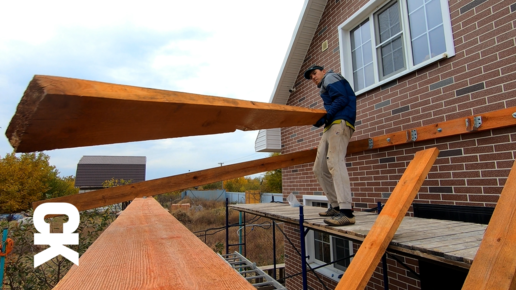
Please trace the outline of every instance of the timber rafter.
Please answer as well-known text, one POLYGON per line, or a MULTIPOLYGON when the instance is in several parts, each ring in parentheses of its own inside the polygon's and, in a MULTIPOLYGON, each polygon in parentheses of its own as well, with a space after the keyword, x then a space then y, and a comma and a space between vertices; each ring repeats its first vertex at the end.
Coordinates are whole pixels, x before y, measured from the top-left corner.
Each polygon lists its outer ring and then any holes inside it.
MULTIPOLYGON (((316 150, 311 149, 303 151, 226 166, 185 174, 147 181, 129 185, 95 191, 74 195, 34 202, 33 207, 46 202, 67 202, 73 204, 80 210, 85 210, 100 207, 131 200, 138 197, 157 195, 173 191, 233 178, 311 162, 315 161, 316 150)), ((384 148, 409 143, 429 140, 462 134, 466 134, 516 125, 516 107, 510 108, 448 121, 440 123, 371 138, 349 142, 348 155, 372 149, 384 148), (478 126, 474 126, 475 118, 481 122, 477 121, 478 126), (413 141, 412 136, 416 136, 413 141)))

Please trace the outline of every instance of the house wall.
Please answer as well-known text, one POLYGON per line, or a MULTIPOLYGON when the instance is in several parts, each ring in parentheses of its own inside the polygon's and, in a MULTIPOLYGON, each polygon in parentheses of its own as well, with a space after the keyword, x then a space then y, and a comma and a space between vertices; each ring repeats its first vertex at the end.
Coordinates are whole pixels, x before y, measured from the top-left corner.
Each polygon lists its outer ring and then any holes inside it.
MULTIPOLYGON (((467 5, 472 6, 471 1, 449 1, 456 53, 454 57, 437 62, 366 93, 357 96, 357 116, 356 129, 352 141, 386 134, 473 115, 516 106, 516 86, 515 1, 486 1, 463 13, 467 5)), ((516 144, 516 128, 512 127, 421 142, 353 154, 346 159, 350 174, 355 210, 374 207, 377 201, 385 202, 416 151, 436 146, 441 152, 414 202, 425 203, 495 207, 515 156, 516 144)), ((290 97, 287 105, 323 109, 323 104, 313 83, 304 79, 302 74, 311 64, 320 64, 339 73, 340 65, 338 26, 368 1, 342 1, 329 0, 295 85, 296 90, 290 97), (330 47, 322 53, 321 45, 327 39, 330 47)), ((295 193, 301 200, 301 195, 323 194, 314 176, 311 163, 283 169, 283 194, 295 193)), ((323 129, 310 126, 282 128, 282 154, 317 147, 323 129)))
MULTIPOLYGON (((516 29, 516 1, 468 1, 450 0, 449 4, 456 55, 448 59, 444 59, 375 89, 357 96, 357 115, 356 130, 351 141, 363 139, 441 122, 516 106, 516 48, 515 43, 516 29)), ((348 156, 346 160, 351 178, 354 206, 357 211, 367 208, 375 207, 377 202, 385 203, 416 151, 436 146, 441 152, 415 199, 415 203, 495 207, 516 155, 516 127, 511 127, 367 151, 348 156)), ((357 1, 329 0, 295 84, 296 91, 289 98, 287 105, 323 109, 323 104, 313 83, 303 78, 303 73, 310 65, 319 64, 340 73, 341 68, 339 47, 338 26, 369 1, 357 1), (322 53, 321 45, 327 39, 330 47, 322 53)), ((311 163, 283 168, 283 195, 294 193, 300 201, 303 195, 323 195, 322 190, 315 179, 311 163)), ((282 128, 282 154, 289 153, 317 147, 323 129, 310 126, 282 128)), ((420 289, 420 282, 414 279, 395 260, 389 259, 389 289, 420 289)), ((299 256, 291 247, 285 243, 286 268, 287 276, 301 271, 299 256)), ((367 289, 384 289, 380 265, 371 279, 367 289)), ((288 289, 301 289, 301 276, 286 280, 288 289)), ((287 232, 299 248, 299 234, 294 227, 285 225, 287 232)), ((309 274, 310 286, 314 289, 323 289, 315 277, 309 274)), ((418 260, 402 257, 418 271, 418 260)), ((414 215, 411 207, 408 215, 414 215)), ((328 279, 329 285, 336 286, 328 279)))
MULTIPOLYGON (((409 271, 394 259, 387 257, 387 265, 389 281, 389 289, 392 290, 411 289, 409 290, 421 289, 421 282, 409 271)), ((301 261, 300 256, 294 248, 287 242, 285 242, 285 276, 287 277, 301 272, 301 261)), ((367 285, 366 290, 384 290, 384 283, 382 263, 380 262, 367 285)), ((284 230, 286 235, 292 242, 298 251, 300 251, 300 242, 299 227, 291 224, 284 224, 284 230)), ((398 259, 417 273, 420 273, 418 260, 412 258, 396 255, 398 259)), ((319 280, 312 272, 308 272, 307 277, 309 289, 320 290, 324 290, 324 288, 319 280)), ((302 275, 298 275, 294 277, 286 279, 286 285, 287 289, 302 289, 302 275)), ((338 282, 330 278, 318 273, 319 278, 321 279, 328 289, 333 289, 337 286, 338 282)), ((353 249, 355 254, 360 244, 354 243, 353 249)))

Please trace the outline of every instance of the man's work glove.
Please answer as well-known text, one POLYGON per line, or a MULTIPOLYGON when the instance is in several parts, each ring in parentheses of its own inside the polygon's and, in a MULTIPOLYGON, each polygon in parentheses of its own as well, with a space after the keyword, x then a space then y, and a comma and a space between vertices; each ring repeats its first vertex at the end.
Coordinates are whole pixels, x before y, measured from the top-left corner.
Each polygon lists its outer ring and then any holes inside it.
POLYGON ((326 115, 323 116, 323 117, 316 122, 313 126, 318 128, 325 124, 327 122, 326 117, 326 115))
POLYGON ((333 118, 327 114, 325 117, 326 117, 325 124, 324 122, 325 126, 325 127, 329 127, 331 125, 332 121, 333 118))

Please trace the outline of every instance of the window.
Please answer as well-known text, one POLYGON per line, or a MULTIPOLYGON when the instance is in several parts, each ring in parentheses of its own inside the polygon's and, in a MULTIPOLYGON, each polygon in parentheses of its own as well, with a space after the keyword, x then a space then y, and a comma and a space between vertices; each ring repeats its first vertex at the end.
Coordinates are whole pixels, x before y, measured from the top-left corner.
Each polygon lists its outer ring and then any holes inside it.
MULTIPOLYGON (((307 234, 306 241, 307 253, 309 257, 308 261, 312 267, 316 267, 322 265, 348 257, 353 253, 352 248, 352 242, 346 239, 334 236, 327 233, 312 230, 307 234)), ((338 276, 346 270, 350 263, 350 259, 346 259, 317 270, 315 270, 337 281, 339 280, 338 276)), ((304 205, 321 207, 322 210, 327 209, 329 205, 326 196, 310 196, 307 195, 303 196, 304 205)))
POLYGON ((455 55, 449 10, 448 0, 397 0, 393 1, 377 0, 371 0, 339 27, 339 34, 343 75, 352 84, 357 95, 379 86, 436 61, 455 55))

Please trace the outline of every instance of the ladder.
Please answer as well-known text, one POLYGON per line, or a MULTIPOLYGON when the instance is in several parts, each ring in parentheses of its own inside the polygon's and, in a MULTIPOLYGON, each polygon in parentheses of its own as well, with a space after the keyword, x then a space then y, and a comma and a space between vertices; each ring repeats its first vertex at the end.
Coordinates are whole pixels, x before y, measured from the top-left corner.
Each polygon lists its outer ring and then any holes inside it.
POLYGON ((286 290, 286 288, 262 270, 256 266, 256 264, 251 262, 241 254, 235 251, 234 253, 221 255, 222 258, 247 280, 257 289, 273 289, 286 290), (251 283, 251 280, 255 280, 255 284, 251 283))

